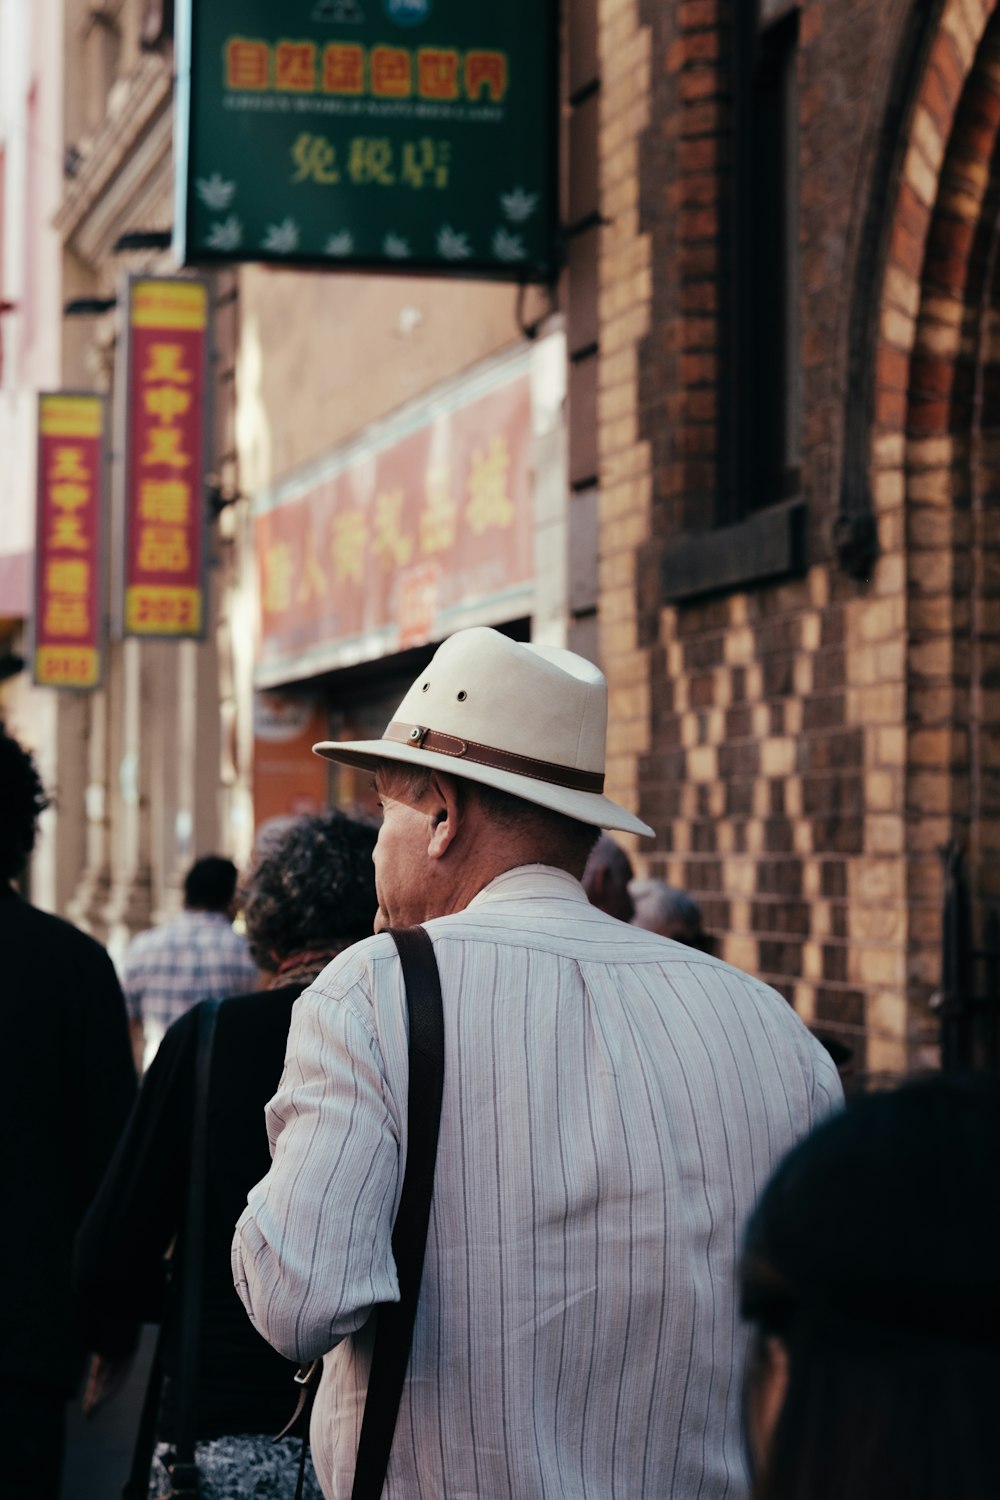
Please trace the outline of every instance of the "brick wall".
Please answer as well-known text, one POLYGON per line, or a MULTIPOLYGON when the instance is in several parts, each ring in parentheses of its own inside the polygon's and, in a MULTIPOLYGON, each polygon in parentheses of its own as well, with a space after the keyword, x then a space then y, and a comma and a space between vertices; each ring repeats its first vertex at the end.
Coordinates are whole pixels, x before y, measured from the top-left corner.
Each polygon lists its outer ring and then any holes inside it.
POLYGON ((883 519, 901 533, 907 631, 905 839, 908 905, 912 921, 907 970, 909 1000, 917 1012, 937 986, 942 875, 938 850, 953 836, 967 849, 979 930, 986 904, 997 897, 995 795, 998 726, 996 637, 998 598, 992 440, 1000 415, 993 367, 999 185, 988 169, 1000 140, 1000 20, 989 3, 946 7, 914 115, 914 139, 904 163, 897 235, 890 263, 893 297, 878 358, 886 448, 902 403, 904 438, 899 464, 884 465, 879 490, 898 504, 883 519))
POLYGON ((930 18, 905 4, 852 0, 805 0, 799 18, 800 254, 803 497, 809 508, 802 576, 664 608, 659 599, 659 558, 676 538, 713 525, 723 472, 727 216, 731 184, 733 0, 600 0, 602 73, 601 454, 603 658, 617 715, 612 738, 611 793, 635 804, 657 833, 640 857, 648 868, 698 897, 724 957, 774 982, 811 1022, 852 1042, 862 1068, 876 1073, 930 1060, 935 1025, 925 1005, 937 981, 940 886, 936 845, 957 829, 985 853, 999 845, 1000 713, 996 548, 1000 532, 987 497, 993 437, 958 437, 952 391, 967 394, 996 356, 987 339, 974 359, 967 350, 982 317, 982 280, 970 272, 989 174, 997 70, 983 32, 993 4, 964 0, 943 4, 937 32, 913 40, 906 29, 930 18), (830 537, 842 484, 852 297, 859 275, 872 274, 879 322, 871 337, 870 487, 881 552, 865 578, 855 582, 837 563, 830 537), (864 261, 863 233, 885 121, 894 122, 897 150, 882 226, 888 254, 864 261), (903 109, 893 112, 904 48, 912 43, 915 82, 903 109), (968 812, 973 785, 981 810, 974 830, 968 812), (953 308, 940 295, 958 279, 953 308), (965 88, 965 123, 955 123, 965 88), (914 348, 935 356, 914 364, 914 348))

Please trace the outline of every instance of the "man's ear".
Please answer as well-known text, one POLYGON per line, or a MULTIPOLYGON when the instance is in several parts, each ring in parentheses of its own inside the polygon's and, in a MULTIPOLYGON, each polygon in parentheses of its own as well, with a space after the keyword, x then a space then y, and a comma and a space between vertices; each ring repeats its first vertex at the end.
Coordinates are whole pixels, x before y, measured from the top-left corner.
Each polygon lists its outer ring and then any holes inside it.
POLYGON ((456 779, 450 776, 434 772, 425 796, 431 824, 428 851, 430 858, 441 858, 446 854, 458 832, 462 816, 462 801, 456 779))

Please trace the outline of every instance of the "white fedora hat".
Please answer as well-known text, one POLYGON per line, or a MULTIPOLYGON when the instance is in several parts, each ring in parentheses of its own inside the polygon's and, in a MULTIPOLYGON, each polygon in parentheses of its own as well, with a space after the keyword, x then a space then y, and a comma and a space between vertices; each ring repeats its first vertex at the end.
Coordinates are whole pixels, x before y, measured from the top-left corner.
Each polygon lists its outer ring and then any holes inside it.
POLYGON ((424 766, 490 786, 594 826, 652 836, 653 829, 603 794, 607 715, 607 686, 603 674, 592 663, 568 650, 518 643, 490 628, 476 627, 458 632, 444 642, 406 695, 380 740, 324 741, 313 748, 318 755, 364 769, 382 760, 424 766))

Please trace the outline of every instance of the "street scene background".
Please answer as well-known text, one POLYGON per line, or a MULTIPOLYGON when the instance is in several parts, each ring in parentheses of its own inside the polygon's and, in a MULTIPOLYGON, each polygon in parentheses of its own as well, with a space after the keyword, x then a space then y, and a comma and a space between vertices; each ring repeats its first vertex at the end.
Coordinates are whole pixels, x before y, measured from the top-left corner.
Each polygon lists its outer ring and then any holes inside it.
MULTIPOLYGON (((185 871, 214 852, 245 868, 263 829, 329 805, 370 816, 376 801, 366 774, 312 756, 316 740, 376 738, 439 641, 470 624, 578 652, 600 665, 609 683, 608 793, 654 828, 653 838, 620 837, 636 875, 664 880, 695 898, 712 953, 773 985, 849 1066, 856 1090, 951 1061, 997 1065, 1000 925, 1000 169, 1000 13, 995 0, 566 0, 560 5, 297 0, 295 7, 137 0, 0 0, 0 716, 34 756, 51 799, 22 893, 100 939, 119 966, 133 937, 177 915, 185 871)), ((133 1395, 100 1417, 104 1484, 138 1412, 133 1395)), ((93 1440, 74 1418, 77 1474, 93 1440)))

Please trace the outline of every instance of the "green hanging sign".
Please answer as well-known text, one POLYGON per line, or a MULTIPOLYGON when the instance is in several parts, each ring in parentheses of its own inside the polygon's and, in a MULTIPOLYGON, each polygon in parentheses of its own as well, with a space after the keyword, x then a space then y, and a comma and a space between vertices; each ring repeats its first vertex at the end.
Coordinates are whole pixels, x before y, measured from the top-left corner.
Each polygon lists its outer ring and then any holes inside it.
POLYGON ((557 41, 554 0, 281 0, 182 0, 178 13, 178 99, 175 249, 181 265, 250 261, 542 281, 556 274, 557 174, 557 41))

